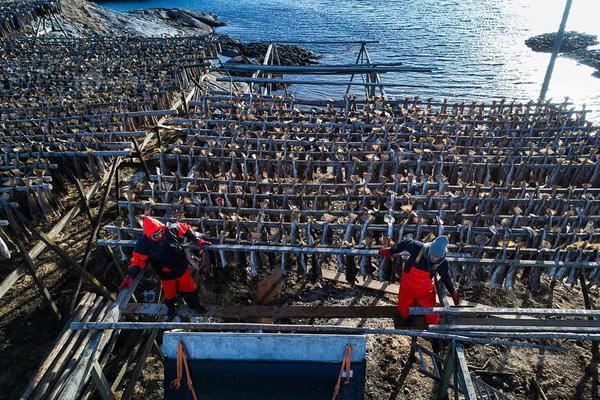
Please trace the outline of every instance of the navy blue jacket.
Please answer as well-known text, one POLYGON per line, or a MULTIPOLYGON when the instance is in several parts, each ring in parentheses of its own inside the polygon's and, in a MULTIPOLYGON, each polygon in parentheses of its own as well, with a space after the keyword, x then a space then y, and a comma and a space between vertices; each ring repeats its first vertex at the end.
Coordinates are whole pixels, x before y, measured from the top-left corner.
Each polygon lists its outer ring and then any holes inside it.
POLYGON ((423 249, 425 243, 415 240, 405 239, 391 247, 391 254, 397 254, 405 251, 411 254, 404 267, 407 273, 410 268, 416 268, 423 271, 429 272, 432 279, 437 271, 450 294, 455 291, 449 272, 449 266, 447 260, 443 259, 439 264, 435 265, 428 260, 425 249, 423 249), (416 260, 422 250, 422 254, 418 262, 416 260))

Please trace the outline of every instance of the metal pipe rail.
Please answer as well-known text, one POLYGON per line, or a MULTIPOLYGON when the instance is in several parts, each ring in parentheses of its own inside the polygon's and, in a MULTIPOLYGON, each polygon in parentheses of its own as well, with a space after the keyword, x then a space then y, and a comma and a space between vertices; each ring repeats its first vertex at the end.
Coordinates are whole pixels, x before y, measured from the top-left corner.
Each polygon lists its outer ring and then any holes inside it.
MULTIPOLYGON (((18 170, 20 171, 24 170, 27 171, 31 171, 34 169, 55 170, 58 170, 58 165, 53 163, 46 163, 34 162, 29 164, 10 164, 0 165, 0 171, 18 170)), ((19 162, 24 161, 19 159, 19 162)))
MULTIPOLYGON (((391 190, 398 192, 402 190, 407 190, 410 184, 406 182, 362 182, 358 183, 348 182, 335 183, 323 182, 266 182, 259 180, 241 180, 183 176, 163 175, 151 175, 149 179, 153 182, 173 182, 183 184, 191 184, 198 185, 203 184, 226 185, 231 189, 237 186, 247 189, 253 187, 266 187, 266 189, 279 191, 288 188, 301 191, 314 190, 325 191, 332 190, 356 190, 363 188, 382 191, 391 190)), ((528 186, 523 182, 518 186, 491 186, 467 184, 461 185, 449 185, 444 182, 443 189, 450 192, 461 191, 471 191, 475 190, 479 193, 486 193, 491 191, 501 193, 519 192, 521 196, 530 195, 538 196, 548 194, 554 197, 558 195, 568 195, 566 196, 589 194, 596 196, 600 195, 600 188, 590 188, 572 187, 567 188, 538 186, 534 187, 528 186)), ((413 189, 424 186, 428 188, 439 186, 439 181, 427 180, 412 184, 413 189)))
MULTIPOLYGON (((123 209, 131 206, 138 209, 145 209, 149 206, 156 209, 168 210, 172 212, 183 211, 201 213, 208 213, 212 212, 253 215, 265 215, 286 216, 291 220, 296 216, 314 217, 328 214, 334 216, 347 216, 351 214, 366 214, 370 215, 374 213, 368 209, 361 209, 357 205, 356 209, 351 209, 338 212, 334 211, 306 209, 279 209, 221 206, 161 203, 138 201, 118 201, 118 206, 123 209)), ((469 214, 459 210, 441 213, 440 210, 415 210, 405 211, 399 210, 397 211, 384 211, 380 215, 392 215, 400 220, 409 219, 413 216, 443 219, 444 215, 452 220, 459 217, 467 221, 501 221, 505 219, 512 221, 531 224, 537 223, 545 224, 553 221, 560 222, 570 221, 591 222, 600 222, 600 215, 562 216, 543 216, 521 215, 515 221, 515 215, 489 214, 469 214)), ((496 231, 502 228, 496 228, 494 224, 496 231)))
MULTIPOLYGON (((350 74, 382 73, 393 72, 432 72, 432 68, 421 67, 399 66, 382 66, 374 64, 370 65, 354 64, 356 65, 326 65, 324 64, 304 66, 300 65, 265 65, 243 64, 224 64, 217 68, 216 71, 233 72, 253 72, 258 71, 276 73, 289 74, 312 75, 310 74, 320 75, 335 74, 333 75, 350 74)), ((228 79, 224 77, 218 79, 228 79)))
MULTIPOLYGON (((356 109, 346 107, 338 112, 329 108, 325 109, 318 108, 300 109, 295 106, 291 108, 283 108, 278 104, 266 105, 258 100, 259 105, 253 106, 252 112, 256 112, 259 108, 269 111, 269 115, 262 117, 268 121, 277 119, 307 116, 318 117, 328 123, 336 122, 340 119, 354 118, 362 120, 366 118, 377 120, 385 119, 396 122, 416 122, 433 124, 442 123, 449 125, 456 123, 474 125, 516 125, 531 124, 546 127, 553 126, 578 127, 582 129, 598 128, 581 119, 572 119, 574 111, 562 112, 549 111, 545 112, 514 112, 510 114, 484 114, 474 112, 470 114, 459 113, 453 114, 443 113, 439 110, 429 108, 424 110, 418 109, 413 110, 405 108, 383 108, 379 107, 356 109), (436 117, 436 122, 430 119, 436 117)), ((242 101, 236 103, 231 101, 224 103, 206 103, 201 105, 201 110, 204 115, 208 114, 214 117, 224 116, 235 117, 237 110, 248 114, 249 105, 242 101), (232 110, 224 113, 223 109, 232 110)))
MULTIPOLYGON (((375 160, 377 159, 339 160, 299 159, 293 159, 290 154, 289 158, 283 159, 255 158, 249 158, 247 161, 250 165, 255 162, 271 165, 279 163, 285 163, 290 164, 294 162, 299 165, 312 164, 313 168, 318 167, 346 166, 350 165, 361 166, 368 164, 379 167, 383 164, 391 167, 398 166, 398 167, 417 166, 418 160, 391 158, 375 160)), ((585 161, 576 162, 569 162, 568 164, 546 163, 529 164, 521 162, 512 162, 508 159, 505 163, 497 162, 493 163, 479 162, 470 162, 467 166, 480 168, 513 166, 519 168, 528 168, 536 171, 542 169, 559 168, 570 169, 596 169, 600 161, 591 164, 585 161)), ((222 161, 244 163, 245 159, 228 156, 215 156, 176 154, 157 154, 156 158, 164 157, 169 160, 190 159, 194 161, 218 162, 222 161)), ((420 165, 424 167, 430 166, 434 167, 442 163, 448 169, 453 160, 421 160, 420 165)), ((320 153, 307 154, 307 156, 316 156, 320 153)), ((346 156, 352 159, 352 154, 346 156)))
MULTIPOLYGON (((413 140, 399 143, 412 143, 429 148, 436 143, 429 143, 430 139, 440 139, 453 140, 445 146, 455 146, 466 149, 481 149, 480 141, 486 145, 504 145, 517 149, 528 146, 530 151, 547 147, 553 150, 558 147, 562 140, 564 149, 570 144, 583 142, 582 146, 595 145, 598 141, 598 137, 576 131, 575 127, 568 129, 563 127, 549 128, 520 128, 495 129, 472 128, 467 131, 471 134, 466 135, 465 128, 458 125, 438 125, 406 123, 390 124, 384 129, 376 131, 361 132, 332 130, 328 126, 323 133, 322 129, 306 131, 294 131, 284 127, 280 128, 254 130, 238 129, 233 121, 225 127, 201 128, 194 126, 187 126, 183 127, 189 138, 217 135, 223 138, 233 137, 242 134, 246 137, 278 140, 282 140, 291 133, 300 141, 323 140, 343 140, 348 143, 365 142, 376 145, 378 140, 397 142, 401 140, 411 139, 413 140), (536 147, 530 146, 532 141, 536 141, 536 147), (531 136, 536 132, 541 132, 539 136, 531 136)), ((193 120, 196 126, 203 121, 199 119, 193 120)))
MULTIPOLYGON (((564 317, 595 318, 600 318, 600 310, 578 309, 563 309, 541 308, 525 308, 491 307, 484 306, 468 307, 452 306, 454 307, 409 307, 409 315, 422 315, 433 314, 446 315, 460 317, 470 317, 493 316, 503 315, 522 316, 564 317)), ((519 323, 518 319, 515 323, 519 323)))
POLYGON ((131 150, 115 151, 95 151, 46 151, 34 152, 12 153, 6 153, 5 156, 11 159, 34 158, 43 158, 68 157, 87 157, 91 156, 102 157, 109 157, 128 156, 131 154, 131 150))
POLYGON ((29 192, 42 190, 44 191, 48 191, 52 190, 52 185, 48 183, 43 183, 41 184, 34 184, 22 186, 21 185, 8 187, 0 187, 0 193, 10 193, 14 191, 21 192, 29 192))
POLYGON ((45 134, 31 135, 33 134, 12 135, 0 136, 0 141, 7 139, 41 141, 45 142, 51 139, 63 140, 84 139, 91 138, 100 140, 105 139, 112 140, 112 138, 142 138, 148 134, 144 131, 127 132, 117 131, 111 131, 107 132, 88 132, 75 134, 61 133, 45 134))
MULTIPOLYGON (((554 204, 562 208, 571 207, 600 207, 600 199, 570 198, 547 199, 539 198, 481 197, 482 192, 464 195, 449 192, 449 194, 429 194, 425 195, 411 194, 409 198, 404 197, 404 193, 399 192, 393 196, 381 194, 357 194, 364 186, 353 187, 354 192, 343 194, 328 193, 324 194, 312 193, 306 190, 303 194, 293 193, 278 193, 267 188, 267 192, 263 193, 259 191, 246 192, 185 190, 175 188, 171 190, 147 189, 140 191, 142 195, 155 197, 160 195, 163 199, 170 198, 192 197, 201 199, 229 197, 230 200, 240 199, 245 201, 270 200, 274 202, 281 200, 294 202, 313 203, 323 201, 343 201, 347 203, 357 201, 374 202, 378 205, 384 205, 388 210, 384 209, 374 210, 373 214, 402 213, 398 210, 393 210, 394 206, 410 204, 414 207, 419 204, 428 204, 433 201, 437 203, 449 201, 461 207, 466 201, 471 208, 480 204, 487 205, 495 205, 499 203, 507 208, 513 206, 527 206, 536 207, 542 205, 548 206, 554 204)), ((430 217, 438 217, 440 209, 424 210, 414 209, 416 213, 434 213, 430 217)), ((333 215, 337 212, 347 215, 347 211, 339 210, 313 210, 315 212, 326 212, 333 215)), ((443 214, 451 214, 451 208, 445 208, 443 214)), ((410 214, 403 211, 402 215, 410 214)), ((164 199, 162 203, 168 203, 164 199)), ((414 184, 418 187, 422 186, 414 184)))
POLYGON ((168 150, 172 151, 176 149, 186 155, 199 155, 196 153, 205 151, 231 157, 234 153, 237 158, 259 155, 263 157, 271 157, 286 156, 291 157, 295 154, 301 153, 303 157, 317 157, 335 159, 343 154, 345 158, 358 157, 365 158, 372 157, 374 161, 387 155, 391 157, 400 156, 408 160, 419 159, 423 160, 434 159, 439 162, 455 162, 463 157, 467 158, 469 163, 485 163, 491 166, 502 165, 501 161, 517 164, 532 163, 542 163, 546 165, 553 162, 561 163, 578 161, 580 163, 594 162, 598 145, 582 146, 580 150, 588 150, 588 152, 568 154, 546 155, 531 155, 531 147, 521 150, 526 154, 521 154, 508 146, 503 148, 479 148, 480 154, 462 154, 447 150, 431 150, 430 146, 418 147, 418 143, 409 143, 409 149, 402 149, 399 144, 392 141, 384 141, 377 143, 362 142, 359 146, 349 146, 343 142, 334 142, 330 149, 326 149, 328 146, 317 141, 304 145, 297 145, 290 143, 285 140, 281 143, 271 142, 267 139, 263 139, 255 146, 251 140, 242 140, 244 147, 237 148, 225 146, 221 143, 209 144, 202 147, 192 145, 172 144, 168 145, 168 150), (379 145, 384 148, 380 150, 368 148, 379 145), (304 147, 304 149, 297 149, 293 147, 304 147), (511 149, 510 153, 506 154, 511 149))
MULTIPOLYGON (((542 345, 532 343, 490 340, 481 338, 458 335, 451 333, 442 333, 426 331, 408 330, 382 329, 323 325, 297 325, 275 324, 231 323, 206 323, 184 322, 82 322, 74 321, 68 326, 73 330, 143 330, 156 329, 169 330, 176 329, 210 331, 231 331, 246 330, 268 332, 297 332, 353 334, 374 335, 397 335, 413 337, 420 337, 430 339, 458 340, 473 343, 530 348, 541 348, 553 351, 563 351, 561 347, 542 345)), ((587 335, 581 340, 600 340, 600 335, 587 335)), ((578 340, 580 336, 574 335, 569 335, 572 340, 578 340)))
MULTIPOLYGON (((190 102, 190 106, 201 106, 205 99, 209 101, 232 101, 273 102, 280 104, 285 104, 319 106, 326 107, 330 105, 337 107, 344 107, 348 104, 355 105, 374 104, 379 101, 388 106, 412 105, 414 107, 446 107, 450 109, 454 107, 469 107, 494 110, 494 109, 512 111, 510 110, 534 106, 538 108, 543 105, 546 108, 556 109, 557 112, 566 111, 566 106, 575 104, 567 100, 560 103, 555 103, 548 100, 535 102, 530 100, 528 103, 516 103, 516 99, 511 102, 506 102, 502 100, 487 103, 472 101, 450 102, 446 99, 442 101, 434 101, 433 98, 405 97, 401 99, 378 99, 374 100, 359 98, 350 98, 338 100, 326 99, 317 99, 301 98, 289 95, 268 95, 246 94, 242 93, 238 94, 227 91, 215 90, 210 90, 208 96, 201 96, 198 100, 190 102)), ((578 113, 581 111, 572 111, 578 113)))
POLYGON ((305 99, 301 100, 286 98, 282 96, 273 99, 267 96, 255 95, 247 96, 202 96, 199 101, 192 102, 191 106, 201 106, 204 110, 218 108, 242 108, 248 106, 268 108, 276 113, 299 112, 298 106, 307 105, 316 105, 322 108, 303 109, 313 114, 346 115, 350 114, 356 116, 363 114, 373 115, 373 111, 383 111, 388 115, 407 117, 406 112, 419 111, 418 117, 424 120, 426 116, 444 117, 449 120, 454 120, 458 119, 475 122, 484 122, 488 118, 495 121, 504 121, 503 117, 511 117, 505 122, 516 122, 523 121, 522 118, 540 123, 557 122, 561 121, 585 126, 586 122, 582 120, 572 120, 571 117, 585 113, 585 109, 578 111, 572 108, 568 109, 562 105, 558 107, 546 105, 542 109, 538 106, 531 112, 531 104, 523 105, 505 104, 500 102, 486 106, 482 103, 447 103, 421 102, 417 99, 406 98, 398 101, 376 98, 370 101, 361 101, 353 98, 337 101, 305 99), (336 106, 340 108, 339 114, 330 108, 336 106), (465 107, 470 114, 464 114, 465 107), (554 117, 563 117, 556 121, 554 117), (472 116, 481 119, 473 120, 472 116), (488 113, 484 114, 486 107, 488 113), (539 119, 546 116, 545 120, 539 119))
MULTIPOLYGON (((173 122, 177 124, 200 122, 205 126, 214 126, 234 124, 241 126, 263 129, 270 128, 282 128, 291 129, 295 128, 302 129, 342 129, 360 131, 370 129, 385 129, 389 126, 406 124, 406 121, 402 120, 397 121, 392 119, 377 123, 369 122, 304 122, 274 120, 243 120, 233 119, 228 117, 223 119, 204 119, 199 115, 195 117, 181 118, 173 118, 173 122)), ((535 128, 527 125, 527 121, 517 129, 513 129, 513 132, 538 131, 543 131, 548 130, 548 126, 535 128)), ((562 132, 567 128, 557 127, 549 130, 556 132, 562 132)), ((444 130, 444 127, 452 128, 452 125, 439 125, 440 131, 444 130)), ((500 124, 504 122, 488 121, 487 125, 500 124)), ((539 122, 531 121, 531 125, 539 122)), ((469 121, 460 121, 463 123, 469 123, 469 121)), ((436 131, 438 127, 436 124, 436 131)))
MULTIPOLYGON (((424 85, 414 85, 394 83, 377 83, 353 81, 342 82, 334 81, 320 81, 298 80, 273 79, 267 78, 257 78, 235 77, 217 77, 217 82, 239 83, 239 82, 255 84, 259 84, 300 85, 325 86, 353 86, 376 87, 428 87, 424 85)), ((414 72, 432 72, 430 71, 415 71, 414 72)))
MULTIPOLYGON (((472 236, 484 235, 487 240, 492 241, 489 236, 506 239, 525 238, 537 242, 536 236, 543 235, 547 240, 563 238, 565 243, 570 243, 580 240, 586 240, 593 243, 600 240, 600 231, 591 233, 585 232, 561 231, 557 232, 540 228, 537 233, 531 229, 499 227, 495 235, 488 227, 470 227, 472 236), (532 231, 536 235, 532 237, 532 231)), ((240 226, 248 229, 256 228, 259 223, 266 228, 273 228, 278 227, 287 228, 291 227, 291 222, 271 221, 241 221, 205 218, 184 218, 180 221, 188 222, 196 226, 219 226, 224 228, 240 226)), ((416 233, 427 234, 440 232, 440 225, 426 224, 406 224, 402 224, 403 234, 416 233)), ((132 234, 137 236, 143 234, 140 228, 120 227, 109 225, 103 228, 108 232, 118 232, 132 234)), ((445 235, 464 234, 465 226, 451 225, 444 225, 443 231, 445 235)), ((367 226, 367 232, 373 234, 379 232, 388 232, 391 226, 374 223, 367 226)), ((307 222, 296 222, 297 229, 306 229, 309 225, 317 229, 326 223, 325 221, 307 222)), ((327 222, 330 229, 344 229, 348 224, 327 222)), ((173 217, 165 218, 160 218, 173 222, 177 219, 173 217)), ((392 224, 393 230, 397 230, 398 224, 392 224)))
MULTIPOLYGON (((303 138, 289 139, 284 136, 290 136, 283 133, 278 135, 272 134, 267 137, 263 131, 251 131, 235 132, 230 130, 217 134, 216 129, 201 129, 185 128, 186 135, 185 140, 189 146, 199 143, 203 143, 213 146, 213 142, 220 145, 227 144, 234 144, 260 146, 300 146, 329 148, 338 146, 351 149, 357 149, 388 146, 392 146, 413 152, 417 149, 421 151, 428 149, 437 154, 446 154, 451 147, 454 153, 462 155, 469 151, 484 150, 493 153, 501 151, 539 153, 527 141, 536 140, 537 145, 542 144, 544 140, 548 139, 547 146, 540 149, 546 151, 550 150, 555 151, 565 146, 569 140, 578 143, 577 151, 585 151, 596 150, 598 146, 597 139, 588 136, 583 138, 572 137, 556 138, 550 139, 546 137, 519 137, 518 140, 513 136, 474 137, 470 135, 462 138, 471 142, 475 139, 483 141, 490 145, 499 142, 509 142, 504 145, 482 147, 476 144, 460 145, 438 141, 441 137, 423 135, 422 137, 436 139, 436 142, 421 142, 405 140, 400 140, 420 136, 408 131, 398 134, 399 132, 385 132, 376 135, 364 134, 340 135, 336 137, 330 134, 321 134, 323 140, 316 140, 318 133, 311 133, 309 138, 303 138), (592 144, 581 144, 582 141, 593 140, 592 144), (352 139, 362 139, 366 137, 368 141, 355 141, 352 139), (559 145, 558 140, 563 140, 563 144, 559 145), (197 133, 203 130, 207 133, 197 133), (444 146, 439 149, 440 144, 444 146)), ((586 156, 592 152, 580 154, 586 156)), ((512 154, 504 154, 505 157, 512 154)), ((575 149, 570 148, 570 152, 575 149)))
MULTIPOLYGON (((246 244, 212 244, 204 246, 203 249, 210 250, 232 252, 255 252, 278 253, 303 254, 336 255, 361 256, 380 257, 378 254, 378 248, 366 248, 360 249, 356 248, 336 247, 307 247, 276 245, 246 244)), ((592 270, 600 268, 600 262, 576 262, 554 261, 526 260, 456 257, 450 255, 446 257, 448 262, 462 264, 481 266, 492 266, 501 265, 519 268, 540 268, 549 269, 553 268, 580 269, 587 269, 592 270)), ((98 246, 117 247, 125 247, 134 248, 137 240, 100 239, 96 242, 98 246)))

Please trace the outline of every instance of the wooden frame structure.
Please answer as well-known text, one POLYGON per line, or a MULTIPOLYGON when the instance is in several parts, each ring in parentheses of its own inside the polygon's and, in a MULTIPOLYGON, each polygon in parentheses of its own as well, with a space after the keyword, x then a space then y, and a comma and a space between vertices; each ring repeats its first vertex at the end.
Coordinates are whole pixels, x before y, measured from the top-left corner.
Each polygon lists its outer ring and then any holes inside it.
MULTIPOLYGON (((0 171, 20 171, 16 176, 2 175, 3 182, 11 182, 10 199, 2 209, 18 232, 31 232, 39 241, 29 253, 21 241, 15 243, 24 257, 23 264, 0 285, 0 298, 24 273, 29 273, 58 320, 63 317, 35 272, 35 259, 46 247, 54 251, 104 298, 87 293, 73 302, 74 315, 49 356, 32 379, 22 398, 89 398, 96 389, 103 399, 110 399, 127 373, 127 365, 134 363, 123 398, 128 398, 161 329, 312 331, 403 335, 451 341, 445 359, 413 342, 413 356, 418 355, 423 373, 440 381, 440 399, 451 385, 467 399, 506 397, 469 374, 463 342, 561 350, 532 340, 590 340, 596 357, 600 332, 588 291, 600 282, 600 159, 597 154, 599 129, 585 120, 586 109, 575 110, 565 103, 454 103, 415 98, 387 100, 379 73, 405 71, 410 67, 373 63, 363 41, 355 65, 280 67, 276 43, 271 43, 261 66, 220 66, 216 72, 253 72, 252 78, 220 78, 225 82, 243 81, 262 85, 255 93, 208 92, 202 82, 207 66, 201 56, 211 54, 207 42, 196 39, 128 39, 122 43, 100 38, 85 43, 70 39, 42 40, 40 49, 67 57, 100 54, 98 69, 109 68, 116 74, 104 91, 87 88, 79 73, 51 62, 45 65, 53 74, 34 76, 41 92, 21 109, 10 108, 11 97, 0 97, 1 145, 4 152, 0 171), (117 255, 123 260, 141 232, 137 220, 142 214, 151 214, 164 221, 186 221, 213 240, 200 262, 211 268, 230 267, 245 269, 255 278, 271 266, 282 268, 285 276, 294 270, 314 281, 323 278, 393 293, 398 291, 393 265, 377 256, 377 250, 406 238, 426 240, 443 233, 451 238, 452 276, 462 284, 514 288, 518 282, 535 291, 547 280, 582 285, 587 310, 451 309, 441 289, 442 309, 410 311, 417 315, 436 311, 446 316, 444 324, 429 330, 369 330, 365 328, 310 325, 191 322, 164 322, 164 308, 159 304, 128 303, 134 293, 124 289, 116 299, 107 286, 87 270, 94 243, 103 248, 119 279, 123 274, 117 255), (334 101, 273 95, 273 85, 287 81, 272 76, 285 72, 301 74, 351 75, 349 83, 366 87, 364 100, 350 94, 334 101), (73 182, 81 200, 47 235, 30 221, 36 203, 43 209, 45 194, 73 182), (82 260, 73 258, 52 239, 82 210, 92 224, 82 260), (106 377, 105 365, 116 345, 118 332, 127 332, 133 353, 122 358, 126 361, 114 377, 106 377), (103 219, 114 183, 117 205, 130 226, 118 226, 103 219), (139 168, 147 180, 140 185, 122 188, 119 169, 139 168), (530 323, 505 318, 505 312, 542 314, 561 320, 539 318, 530 323), (64 106, 47 100, 73 85, 75 96, 64 106), (150 86, 140 93, 133 90, 127 69, 150 86), (54 172, 69 165, 75 178, 59 182, 54 172), (96 176, 98 181, 85 192, 78 178, 96 176), (150 159, 143 153, 154 138, 158 143, 158 152, 150 159), (98 193, 102 193, 99 211, 94 215, 88 203, 98 193), (178 135, 171 143, 163 142, 160 130, 178 135), (422 367, 426 357, 432 358, 433 371, 422 367), (98 239, 102 225, 110 237, 98 239), (358 74, 363 75, 363 83, 353 81, 358 74), (113 94, 126 92, 124 100, 113 94)), ((237 314, 240 320, 256 316, 282 318, 392 316, 393 308, 346 309, 252 308, 223 306, 208 309, 216 317, 237 314)), ((0 63, 17 63, 16 72, 6 74, 12 91, 30 94, 32 89, 17 74, 31 69, 34 59, 24 54, 27 42, 15 41, 0 63)))

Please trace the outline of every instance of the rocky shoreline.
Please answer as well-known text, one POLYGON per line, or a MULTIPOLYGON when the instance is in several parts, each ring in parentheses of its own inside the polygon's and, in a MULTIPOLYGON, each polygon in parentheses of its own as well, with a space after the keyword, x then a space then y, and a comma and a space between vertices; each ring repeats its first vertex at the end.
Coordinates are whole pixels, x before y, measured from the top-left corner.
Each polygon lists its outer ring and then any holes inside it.
MULTIPOLYGON (((560 51, 561 55, 575 60, 582 64, 589 66, 596 69, 593 75, 600 78, 600 49, 590 49, 589 47, 595 46, 599 44, 597 36, 573 31, 565 32, 565 36, 560 51)), ((540 35, 534 36, 526 40, 525 44, 534 51, 539 52, 552 52, 557 33, 546 33, 540 35)))
MULTIPOLYGON (((244 43, 234 38, 216 33, 215 28, 227 25, 214 14, 174 8, 156 8, 124 12, 114 11, 96 3, 83 0, 70 0, 64 4, 63 9, 59 17, 65 29, 71 36, 80 37, 100 35, 153 37, 162 36, 198 36, 202 37, 214 35, 222 40, 224 54, 238 62, 261 63, 267 48, 268 43, 244 43)), ((282 64, 286 65, 297 64, 304 65, 317 63, 319 56, 312 52, 298 46, 284 45, 279 47, 279 54, 282 64)))

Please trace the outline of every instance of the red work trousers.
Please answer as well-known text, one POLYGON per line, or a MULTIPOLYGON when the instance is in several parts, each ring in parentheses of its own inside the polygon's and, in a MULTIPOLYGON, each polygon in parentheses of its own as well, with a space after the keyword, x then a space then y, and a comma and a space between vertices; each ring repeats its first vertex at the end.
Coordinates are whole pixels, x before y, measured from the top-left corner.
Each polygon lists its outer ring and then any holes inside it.
MULTIPOLYGON (((418 269, 415 267, 411 267, 408 273, 403 270, 400 287, 399 289, 397 309, 402 318, 406 319, 409 315, 409 307, 414 307, 418 306, 425 307, 435 307, 436 303, 436 297, 433 280, 428 272, 418 269)), ((430 325, 437 325, 440 321, 440 316, 436 314, 429 314, 425 316, 425 322, 430 325)))
POLYGON ((188 267, 182 276, 178 277, 180 278, 165 280, 160 280, 165 300, 170 300, 175 299, 177 293, 187 293, 196 291, 197 286, 191 274, 190 268, 188 267))

